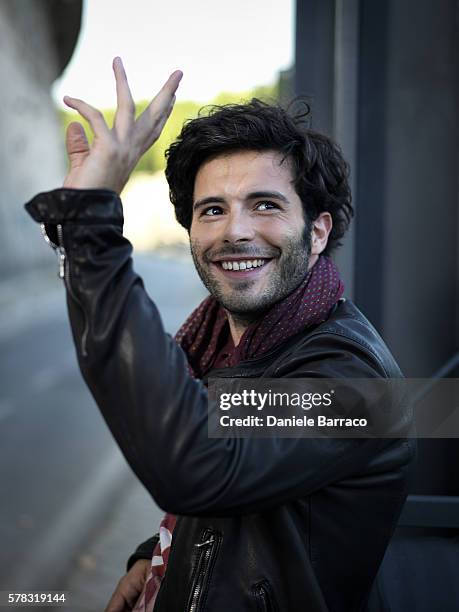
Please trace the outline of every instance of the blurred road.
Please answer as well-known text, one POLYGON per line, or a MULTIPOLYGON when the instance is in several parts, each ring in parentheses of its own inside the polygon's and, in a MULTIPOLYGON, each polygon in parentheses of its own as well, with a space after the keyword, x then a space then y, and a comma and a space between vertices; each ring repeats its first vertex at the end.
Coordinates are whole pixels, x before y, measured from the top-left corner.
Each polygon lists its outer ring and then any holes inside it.
MULTIPOLYGON (((48 278, 42 291, 35 289, 33 299, 17 290, 18 295, 1 310, 0 339, 1 362, 0 381, 0 481, 1 486, 0 519, 0 590, 57 588, 68 574, 68 569, 91 538, 102 530, 127 491, 139 496, 137 483, 118 450, 81 378, 77 365, 65 310, 64 293, 61 283, 57 278, 51 282, 48 278)), ((189 256, 184 253, 177 259, 148 255, 135 255, 135 267, 144 279, 148 292, 159 308, 166 330, 173 334, 189 313, 206 295, 189 256)), ((146 493, 141 493, 144 505, 151 505, 146 493)), ((147 537, 150 530, 139 526, 139 531, 147 537)))

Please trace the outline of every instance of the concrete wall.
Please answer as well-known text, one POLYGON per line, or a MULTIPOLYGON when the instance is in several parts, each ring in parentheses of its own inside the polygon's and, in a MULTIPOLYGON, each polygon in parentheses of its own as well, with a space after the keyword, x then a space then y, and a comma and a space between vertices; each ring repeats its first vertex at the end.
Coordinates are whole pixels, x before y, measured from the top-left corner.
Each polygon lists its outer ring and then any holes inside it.
MULTIPOLYGON (((61 184, 65 171, 65 158, 56 110, 50 95, 50 86, 63 67, 62 55, 56 44, 55 27, 51 18, 53 3, 47 3, 40 0, 0 0, 0 72, 2 101, 0 115, 0 278, 7 278, 49 261, 49 250, 42 242, 37 225, 33 223, 23 209, 23 204, 38 191, 50 189, 61 184)), ((72 24, 73 46, 75 42, 75 24, 72 24)), ((63 2, 60 9, 76 4, 63 2)), ((76 34, 80 28, 77 22, 76 34)))

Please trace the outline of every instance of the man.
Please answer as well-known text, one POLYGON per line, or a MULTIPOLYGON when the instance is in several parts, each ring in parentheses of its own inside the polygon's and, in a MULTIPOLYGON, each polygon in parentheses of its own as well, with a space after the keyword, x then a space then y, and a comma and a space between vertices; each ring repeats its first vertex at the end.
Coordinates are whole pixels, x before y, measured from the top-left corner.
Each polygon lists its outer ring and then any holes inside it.
POLYGON ((327 255, 339 244, 352 216, 346 166, 338 148, 325 137, 299 128, 283 109, 258 102, 225 107, 187 123, 169 152, 166 173, 178 221, 189 231, 191 251, 198 272, 210 294, 186 321, 174 339, 164 332, 159 314, 132 268, 131 245, 122 235, 122 207, 118 196, 138 160, 159 135, 172 107, 181 72, 175 72, 139 120, 134 118, 134 105, 120 59, 114 59, 118 106, 113 129, 109 130, 99 112, 80 100, 65 98, 66 103, 88 119, 96 136, 91 149, 79 124, 71 124, 66 137, 71 168, 62 189, 37 195, 26 208, 43 227, 62 260, 70 320, 81 370, 109 427, 133 470, 166 514, 161 530, 162 542, 156 537, 138 548, 107 609, 111 612, 131 610, 144 590, 136 610, 153 606, 156 611, 363 611, 373 581, 406 496, 406 470, 414 452, 411 443, 403 439, 210 438, 207 432, 208 378, 397 378, 402 375, 380 336, 353 304, 342 298, 343 288, 337 269, 327 255))

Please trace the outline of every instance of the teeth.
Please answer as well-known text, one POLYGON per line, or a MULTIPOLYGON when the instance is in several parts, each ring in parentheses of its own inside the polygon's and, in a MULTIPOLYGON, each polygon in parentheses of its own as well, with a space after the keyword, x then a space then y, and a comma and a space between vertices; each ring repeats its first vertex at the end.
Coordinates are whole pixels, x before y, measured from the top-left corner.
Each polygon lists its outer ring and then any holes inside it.
POLYGON ((265 260, 261 259, 253 259, 255 260, 238 261, 240 262, 234 261, 225 261, 221 262, 223 269, 228 270, 243 270, 262 266, 265 264, 265 260))

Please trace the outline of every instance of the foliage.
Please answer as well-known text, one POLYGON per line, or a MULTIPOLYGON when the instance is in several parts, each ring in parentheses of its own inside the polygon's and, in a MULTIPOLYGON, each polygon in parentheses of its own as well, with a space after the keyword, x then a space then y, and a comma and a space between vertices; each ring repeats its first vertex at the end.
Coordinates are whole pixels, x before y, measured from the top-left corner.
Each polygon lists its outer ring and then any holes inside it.
MULTIPOLYGON (((146 152, 137 165, 133 172, 155 172, 164 168, 165 164, 164 153, 167 148, 175 139, 178 135, 184 122, 188 119, 196 117, 200 109, 204 106, 216 104, 217 105, 247 101, 254 97, 260 98, 270 102, 278 99, 278 84, 271 85, 259 86, 244 92, 222 92, 207 104, 191 101, 180 101, 175 104, 174 109, 166 124, 158 141, 146 152)), ((89 142, 92 143, 93 135, 89 125, 79 114, 73 111, 59 110, 62 133, 64 137, 68 125, 73 121, 79 121, 84 126, 89 142)), ((115 109, 108 109, 102 111, 108 125, 112 127, 115 113, 115 109)), ((136 116, 140 115, 148 105, 149 101, 136 102, 136 116)))

